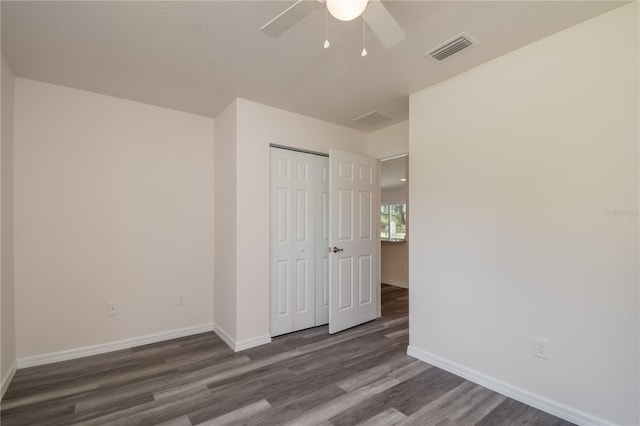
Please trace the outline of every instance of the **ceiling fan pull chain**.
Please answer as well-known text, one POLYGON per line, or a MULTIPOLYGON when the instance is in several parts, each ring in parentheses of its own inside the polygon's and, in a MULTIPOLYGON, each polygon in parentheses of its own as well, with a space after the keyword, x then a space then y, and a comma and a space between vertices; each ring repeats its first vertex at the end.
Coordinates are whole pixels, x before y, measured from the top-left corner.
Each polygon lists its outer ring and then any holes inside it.
POLYGON ((328 17, 329 11, 328 13, 328 8, 325 8, 325 39, 323 47, 326 49, 330 47, 330 43, 328 39, 328 17))
POLYGON ((367 56, 366 43, 366 22, 365 15, 363 12, 362 16, 363 26, 363 48, 361 54, 362 58, 363 57, 367 56))

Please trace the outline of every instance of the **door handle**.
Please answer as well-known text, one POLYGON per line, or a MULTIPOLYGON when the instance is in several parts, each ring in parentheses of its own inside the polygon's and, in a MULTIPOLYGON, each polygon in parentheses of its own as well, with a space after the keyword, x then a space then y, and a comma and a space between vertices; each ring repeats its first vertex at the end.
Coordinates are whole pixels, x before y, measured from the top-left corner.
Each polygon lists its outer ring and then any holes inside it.
POLYGON ((339 248, 334 246, 332 250, 333 252, 334 253, 341 252, 345 249, 342 248, 339 248))

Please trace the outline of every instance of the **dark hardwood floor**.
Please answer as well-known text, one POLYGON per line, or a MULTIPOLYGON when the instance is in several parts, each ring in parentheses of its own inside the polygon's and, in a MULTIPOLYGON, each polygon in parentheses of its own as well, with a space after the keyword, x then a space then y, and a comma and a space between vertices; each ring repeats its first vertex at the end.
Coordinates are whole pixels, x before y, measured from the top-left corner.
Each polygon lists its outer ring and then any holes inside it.
POLYGON ((565 421, 510 399, 406 355, 408 340, 408 295, 406 290, 383 285, 382 296, 383 316, 376 321, 330 336, 325 326, 277 337, 271 344, 237 353, 233 352, 212 332, 102 355, 18 370, 2 402, 1 425, 163 425, 168 426, 203 425, 352 425, 361 424, 390 426, 400 424, 423 425, 569 425, 565 421))

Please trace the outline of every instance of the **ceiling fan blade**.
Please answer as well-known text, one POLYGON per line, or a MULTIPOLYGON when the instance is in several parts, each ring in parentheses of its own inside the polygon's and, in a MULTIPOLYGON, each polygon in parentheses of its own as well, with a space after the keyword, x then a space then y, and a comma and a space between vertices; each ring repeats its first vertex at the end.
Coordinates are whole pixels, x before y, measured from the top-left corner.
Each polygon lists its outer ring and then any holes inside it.
POLYGON ((392 47, 401 41, 405 36, 405 32, 400 26, 382 3, 380 0, 370 0, 364 14, 366 23, 386 48, 392 47))
POLYGON ((298 0, 278 15, 261 27, 262 32, 273 37, 278 37, 289 29, 294 25, 312 12, 316 2, 309 0, 298 0))

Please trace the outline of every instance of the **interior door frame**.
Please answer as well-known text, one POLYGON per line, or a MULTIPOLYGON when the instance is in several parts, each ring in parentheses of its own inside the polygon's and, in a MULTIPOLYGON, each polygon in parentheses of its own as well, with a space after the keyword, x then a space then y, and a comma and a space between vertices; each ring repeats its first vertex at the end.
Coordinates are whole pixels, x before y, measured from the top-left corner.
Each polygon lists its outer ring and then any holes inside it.
MULTIPOLYGON (((411 221, 409 212, 410 206, 410 197, 409 195, 410 181, 409 177, 410 169, 409 161, 410 157, 410 152, 406 152, 385 157, 378 159, 380 171, 379 176, 379 184, 378 184, 380 193, 379 198, 381 207, 382 203, 382 190, 381 186, 382 172, 382 163, 385 161, 406 157, 407 158, 406 169, 406 183, 407 187, 406 194, 406 213, 407 217, 406 230, 405 244, 407 244, 407 257, 409 257, 410 249, 410 226, 411 221)), ((382 247, 380 247, 380 256, 379 260, 380 272, 380 278, 382 281, 382 273, 381 269, 382 265, 382 247)), ((407 289, 410 285, 409 274, 407 277, 407 289)))
MULTIPOLYGON (((407 245, 408 251, 410 251, 410 231, 411 221, 409 212, 410 206, 410 199, 409 195, 410 181, 409 176, 410 170, 409 166, 410 152, 405 152, 407 153, 403 153, 381 158, 378 161, 380 169, 382 171, 382 163, 385 161, 392 160, 405 157, 407 158, 406 169, 406 173, 407 179, 406 183, 407 187, 405 205, 406 203, 406 213, 407 217, 406 232, 405 240, 407 245)), ((379 183, 378 183, 380 192, 379 197, 381 207, 382 203, 382 190, 381 185, 382 173, 380 171, 379 176, 379 183)), ((381 268, 382 262, 382 258, 380 257, 379 261, 381 268)), ((407 286, 410 285, 409 281, 409 277, 407 277, 407 286)))

